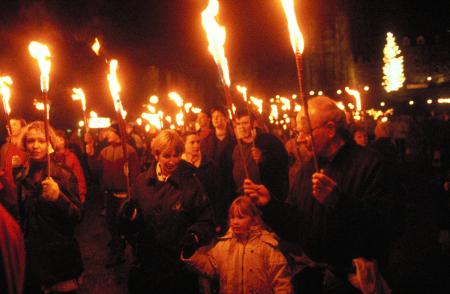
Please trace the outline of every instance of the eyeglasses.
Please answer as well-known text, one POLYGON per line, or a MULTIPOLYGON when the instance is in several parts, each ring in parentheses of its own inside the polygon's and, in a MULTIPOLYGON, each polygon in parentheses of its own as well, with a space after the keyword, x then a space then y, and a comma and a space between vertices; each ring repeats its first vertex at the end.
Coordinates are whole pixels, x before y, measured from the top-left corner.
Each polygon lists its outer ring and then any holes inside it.
POLYGON ((318 126, 315 127, 310 129, 310 131, 309 132, 307 128, 306 128, 299 131, 296 131, 296 133, 299 137, 301 134, 306 136, 312 134, 314 130, 319 129, 327 125, 330 121, 326 121, 324 122, 318 126))

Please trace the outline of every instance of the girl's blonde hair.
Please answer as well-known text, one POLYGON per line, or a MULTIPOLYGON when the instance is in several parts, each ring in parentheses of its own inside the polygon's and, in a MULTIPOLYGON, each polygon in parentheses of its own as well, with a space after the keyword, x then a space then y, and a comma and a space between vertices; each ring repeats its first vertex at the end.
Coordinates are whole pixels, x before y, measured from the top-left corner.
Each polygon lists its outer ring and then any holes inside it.
POLYGON ((262 220, 262 214, 261 212, 248 196, 238 196, 232 203, 229 209, 229 219, 230 219, 235 216, 241 217, 246 216, 248 216, 252 218, 254 222, 254 225, 262 225, 264 224, 262 220))
MULTIPOLYGON (((26 140, 28 132, 32 129, 38 130, 44 133, 45 133, 45 129, 44 122, 42 121, 34 121, 22 128, 17 140, 16 144, 21 150, 26 151, 26 140)), ((52 127, 50 125, 49 128, 48 133, 50 145, 54 148, 56 141, 56 134, 52 127)))

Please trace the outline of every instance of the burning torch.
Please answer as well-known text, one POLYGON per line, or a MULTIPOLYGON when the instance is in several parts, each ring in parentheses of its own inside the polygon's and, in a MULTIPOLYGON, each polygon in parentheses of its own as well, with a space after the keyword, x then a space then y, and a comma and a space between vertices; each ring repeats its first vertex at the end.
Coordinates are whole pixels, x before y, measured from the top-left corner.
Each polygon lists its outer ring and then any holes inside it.
MULTIPOLYGON (((219 4, 217 0, 209 0, 209 4, 202 13, 202 24, 207 36, 209 44, 208 48, 216 63, 223 86, 228 108, 233 119, 234 117, 233 106, 230 89, 230 78, 227 58, 226 58, 223 45, 224 46, 226 38, 226 29, 218 24, 215 18, 218 14, 219 10, 219 4)), ((246 178, 249 178, 248 169, 244 155, 241 140, 236 140, 243 165, 246 178)))
POLYGON ((302 83, 302 55, 304 48, 304 42, 303 37, 298 25, 294 7, 294 3, 293 0, 281 0, 281 1, 286 17, 290 34, 290 38, 296 61, 297 73, 298 79, 300 100, 305 114, 305 119, 307 126, 308 131, 311 138, 311 144, 315 171, 318 172, 319 171, 316 152, 315 153, 315 148, 314 139, 312 135, 311 121, 309 116, 308 107, 306 99, 303 94, 302 83))
MULTIPOLYGON (((51 65, 50 59, 51 55, 49 50, 47 46, 36 41, 32 41, 28 48, 31 56, 38 61, 38 63, 40 70, 40 83, 44 106, 44 121, 45 135, 48 149, 50 145, 49 134, 49 118, 48 101, 49 81, 49 77, 51 65)), ((50 177, 50 155, 47 151, 47 173, 50 177)))

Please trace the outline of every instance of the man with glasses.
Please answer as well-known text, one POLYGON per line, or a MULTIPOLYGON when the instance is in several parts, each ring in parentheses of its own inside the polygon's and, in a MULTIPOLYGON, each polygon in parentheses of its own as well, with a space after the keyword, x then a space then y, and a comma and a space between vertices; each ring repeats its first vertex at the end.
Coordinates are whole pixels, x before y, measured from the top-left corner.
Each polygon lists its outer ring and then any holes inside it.
POLYGON ((295 179, 285 204, 276 200, 263 185, 258 185, 249 180, 244 181, 245 193, 254 199, 262 208, 264 220, 283 239, 301 246, 302 250, 313 262, 298 275, 298 293, 350 293, 357 292, 346 277, 353 272, 352 264, 355 259, 376 260, 381 264, 386 261, 387 247, 392 225, 395 195, 392 175, 375 152, 360 147, 352 140, 347 131, 345 115, 331 98, 320 96, 308 100, 311 129, 307 128, 304 112, 300 112, 297 117, 299 141, 311 151, 313 142, 318 162, 319 170, 315 171, 312 160, 301 168, 295 179))

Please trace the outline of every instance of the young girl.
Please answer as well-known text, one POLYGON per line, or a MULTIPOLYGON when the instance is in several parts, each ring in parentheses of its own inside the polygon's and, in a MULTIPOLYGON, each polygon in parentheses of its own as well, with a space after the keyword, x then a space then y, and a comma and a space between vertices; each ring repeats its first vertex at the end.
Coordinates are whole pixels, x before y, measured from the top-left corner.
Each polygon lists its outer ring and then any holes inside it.
POLYGON ((292 293, 291 276, 287 261, 281 252, 277 249, 278 243, 277 237, 265 229, 262 221, 260 212, 247 196, 241 196, 234 200, 229 209, 229 219, 230 229, 223 237, 219 237, 216 243, 211 246, 199 248, 191 258, 185 249, 182 254, 182 260, 202 274, 212 277, 218 277, 220 282, 220 293, 292 293))

